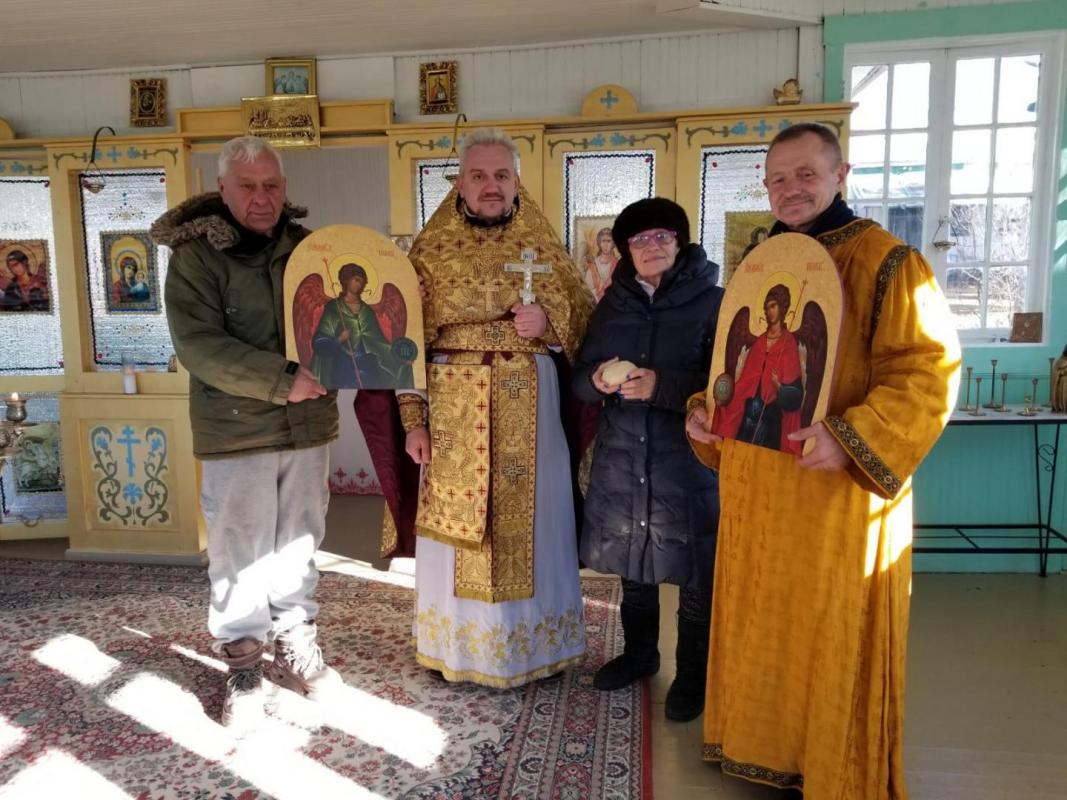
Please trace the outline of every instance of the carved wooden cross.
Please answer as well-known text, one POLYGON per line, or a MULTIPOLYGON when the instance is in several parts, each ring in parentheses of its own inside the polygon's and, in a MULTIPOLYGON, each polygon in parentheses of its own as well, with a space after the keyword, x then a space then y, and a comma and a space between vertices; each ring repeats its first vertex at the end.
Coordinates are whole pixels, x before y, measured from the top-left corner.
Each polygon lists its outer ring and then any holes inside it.
POLYGON ((523 272, 523 287, 520 293, 523 305, 529 305, 534 303, 536 299, 533 289, 533 273, 546 274, 553 272, 551 266, 533 263, 537 256, 535 249, 525 248, 521 254, 522 264, 506 263, 503 268, 508 272, 523 272))

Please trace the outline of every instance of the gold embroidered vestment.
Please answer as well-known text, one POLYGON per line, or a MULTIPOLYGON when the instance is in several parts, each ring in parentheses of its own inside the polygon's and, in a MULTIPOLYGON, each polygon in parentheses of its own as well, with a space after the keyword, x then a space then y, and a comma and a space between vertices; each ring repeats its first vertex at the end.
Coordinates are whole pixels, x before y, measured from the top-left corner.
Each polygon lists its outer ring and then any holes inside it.
POLYGON ((805 797, 907 800, 902 776, 904 676, 911 571, 910 550, 912 525, 910 477, 943 430, 955 398, 961 352, 948 308, 923 257, 869 220, 858 220, 818 237, 838 265, 846 297, 837 364, 825 427, 851 458, 846 471, 802 469, 790 455, 728 439, 721 448, 695 443, 694 451, 706 465, 720 468, 720 510, 704 732, 704 759, 721 762, 724 772, 781 787, 803 788, 805 797))
POLYGON ((591 301, 577 271, 545 217, 520 188, 520 205, 506 224, 485 228, 470 224, 458 208, 455 191, 445 199, 416 240, 409 255, 429 294, 424 306, 426 350, 447 360, 428 367, 429 421, 433 458, 424 476, 415 532, 456 548, 455 595, 491 602, 528 598, 533 596, 533 538, 535 502, 538 380, 535 357, 554 345, 573 363, 591 311, 591 301), (517 334, 509 309, 519 301, 523 275, 504 271, 505 263, 517 263, 524 248, 535 249, 537 263, 551 265, 551 273, 535 276, 534 291, 550 322, 544 339, 525 339, 517 334))

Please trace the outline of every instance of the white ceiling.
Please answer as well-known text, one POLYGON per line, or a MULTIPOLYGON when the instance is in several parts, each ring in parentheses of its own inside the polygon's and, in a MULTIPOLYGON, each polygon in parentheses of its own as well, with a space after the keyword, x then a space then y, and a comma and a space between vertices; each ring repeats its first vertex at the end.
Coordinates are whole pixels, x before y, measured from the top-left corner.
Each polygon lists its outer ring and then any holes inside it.
POLYGON ((732 28, 789 27, 818 20, 788 11, 746 10, 746 6, 810 7, 809 3, 780 0, 285 0, 0 0, 0 26, 4 33, 0 56, 0 73, 174 65, 195 65, 258 61, 269 57, 350 55, 453 50, 732 28))

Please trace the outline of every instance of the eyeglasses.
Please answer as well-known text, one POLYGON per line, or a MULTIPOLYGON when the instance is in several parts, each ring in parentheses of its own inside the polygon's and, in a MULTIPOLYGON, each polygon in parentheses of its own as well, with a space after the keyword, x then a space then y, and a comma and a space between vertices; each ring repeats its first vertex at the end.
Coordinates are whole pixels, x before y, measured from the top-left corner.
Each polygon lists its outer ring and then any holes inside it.
POLYGON ((641 250, 646 248, 653 242, 661 246, 666 246, 676 241, 677 237, 677 233, 671 230, 661 229, 643 233, 630 237, 627 241, 631 248, 641 250))

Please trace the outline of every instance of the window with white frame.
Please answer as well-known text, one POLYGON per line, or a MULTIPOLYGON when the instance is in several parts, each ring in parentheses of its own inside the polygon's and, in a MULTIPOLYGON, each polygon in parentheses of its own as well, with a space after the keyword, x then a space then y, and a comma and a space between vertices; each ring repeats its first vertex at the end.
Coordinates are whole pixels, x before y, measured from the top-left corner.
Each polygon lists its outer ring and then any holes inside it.
POLYGON ((848 201, 856 213, 873 219, 924 253, 935 269, 962 334, 968 338, 1000 339, 1010 328, 1014 312, 1047 310, 1051 246, 1049 241, 1055 180, 1054 136, 1060 115, 1060 40, 1032 39, 961 44, 958 40, 938 49, 850 49, 845 57, 848 98, 859 105, 852 114, 848 157, 853 166, 848 185, 848 201))

